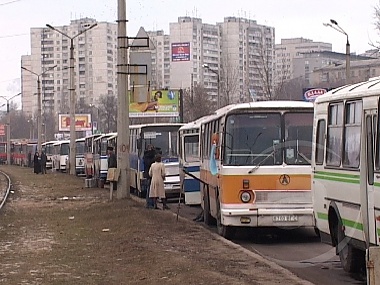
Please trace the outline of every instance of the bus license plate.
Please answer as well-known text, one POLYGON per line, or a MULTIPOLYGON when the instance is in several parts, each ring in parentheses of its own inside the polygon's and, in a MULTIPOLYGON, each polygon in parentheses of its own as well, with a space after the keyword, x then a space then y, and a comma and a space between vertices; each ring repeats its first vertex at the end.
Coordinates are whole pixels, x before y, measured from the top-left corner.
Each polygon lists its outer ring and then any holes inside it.
POLYGON ((297 222, 298 220, 298 216, 294 215, 279 215, 277 216, 273 216, 273 222, 297 222))

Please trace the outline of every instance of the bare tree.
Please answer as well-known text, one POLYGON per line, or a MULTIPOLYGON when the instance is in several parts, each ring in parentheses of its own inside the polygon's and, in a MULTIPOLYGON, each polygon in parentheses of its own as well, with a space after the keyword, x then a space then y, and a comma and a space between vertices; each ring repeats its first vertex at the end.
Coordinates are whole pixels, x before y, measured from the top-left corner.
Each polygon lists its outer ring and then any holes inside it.
POLYGON ((213 103, 210 99, 206 89, 201 85, 195 84, 191 90, 191 88, 183 90, 183 103, 184 121, 187 122, 193 121, 203 116, 210 114, 214 108, 213 103))
POLYGON ((225 106, 230 104, 235 103, 239 100, 240 102, 240 97, 238 93, 239 81, 239 75, 237 66, 232 63, 227 54, 226 56, 222 58, 221 68, 220 73, 220 80, 219 84, 220 92, 220 106, 225 106))
POLYGON ((117 98, 113 95, 104 95, 99 98, 99 113, 101 125, 103 127, 103 131, 108 133, 111 132, 116 131, 117 121, 117 98))

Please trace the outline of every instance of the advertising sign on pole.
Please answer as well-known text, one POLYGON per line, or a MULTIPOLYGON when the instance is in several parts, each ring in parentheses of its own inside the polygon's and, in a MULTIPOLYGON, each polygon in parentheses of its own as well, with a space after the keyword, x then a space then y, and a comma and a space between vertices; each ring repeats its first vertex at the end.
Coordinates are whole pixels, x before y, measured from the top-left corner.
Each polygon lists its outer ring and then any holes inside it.
POLYGON ((150 101, 141 103, 137 102, 131 102, 130 104, 129 113, 130 117, 179 117, 179 90, 155 90, 150 93, 150 101))
POLYGON ((0 136, 5 136, 5 125, 4 124, 0 124, 0 136))
MULTIPOLYGON (((91 114, 76 114, 75 117, 75 131, 91 131, 91 114)), ((69 132, 70 130, 70 115, 68 114, 59 114, 59 131, 62 132, 69 132)))

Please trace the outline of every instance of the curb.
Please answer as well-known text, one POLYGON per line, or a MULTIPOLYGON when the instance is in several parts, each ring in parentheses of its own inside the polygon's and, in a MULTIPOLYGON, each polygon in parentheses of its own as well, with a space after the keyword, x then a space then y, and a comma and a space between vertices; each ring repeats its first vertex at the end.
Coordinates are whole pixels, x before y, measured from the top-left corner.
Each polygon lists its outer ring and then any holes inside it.
MULTIPOLYGON (((267 265, 271 268, 279 271, 291 279, 299 284, 306 285, 315 285, 312 283, 299 277, 293 273, 289 270, 281 266, 274 262, 269 260, 264 257, 245 248, 226 239, 221 236, 210 231, 206 228, 196 223, 193 223, 196 227, 205 231, 206 231, 212 235, 212 237, 219 241, 220 241, 233 248, 240 251, 245 254, 267 265)), ((145 204, 145 201, 131 194, 131 199, 141 204, 145 204)), ((179 215, 178 216, 178 220, 186 221, 187 222, 191 222, 190 220, 179 215)), ((170 214, 177 218, 177 214, 171 211, 164 211, 170 214)))

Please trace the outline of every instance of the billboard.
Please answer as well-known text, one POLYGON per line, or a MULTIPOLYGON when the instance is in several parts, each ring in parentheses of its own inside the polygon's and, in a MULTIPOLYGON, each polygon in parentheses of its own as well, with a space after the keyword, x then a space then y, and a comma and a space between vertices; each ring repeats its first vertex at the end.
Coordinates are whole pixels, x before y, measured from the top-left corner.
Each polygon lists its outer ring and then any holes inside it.
POLYGON ((183 43, 173 43, 171 44, 172 60, 173 62, 184 61, 190 61, 190 42, 187 42, 183 43))
POLYGON ((313 102, 318 96, 322 95, 330 90, 329 88, 304 88, 303 91, 303 97, 304 101, 313 102))
MULTIPOLYGON (((91 114, 75 114, 75 131, 87 131, 91 130, 91 114)), ((69 132, 70 130, 70 115, 68 114, 59 114, 59 131, 62 132, 69 132)))
POLYGON ((132 103, 130 99, 129 110, 129 116, 132 117, 179 117, 179 90, 156 90, 150 92, 150 98, 149 102, 133 102, 132 103))

